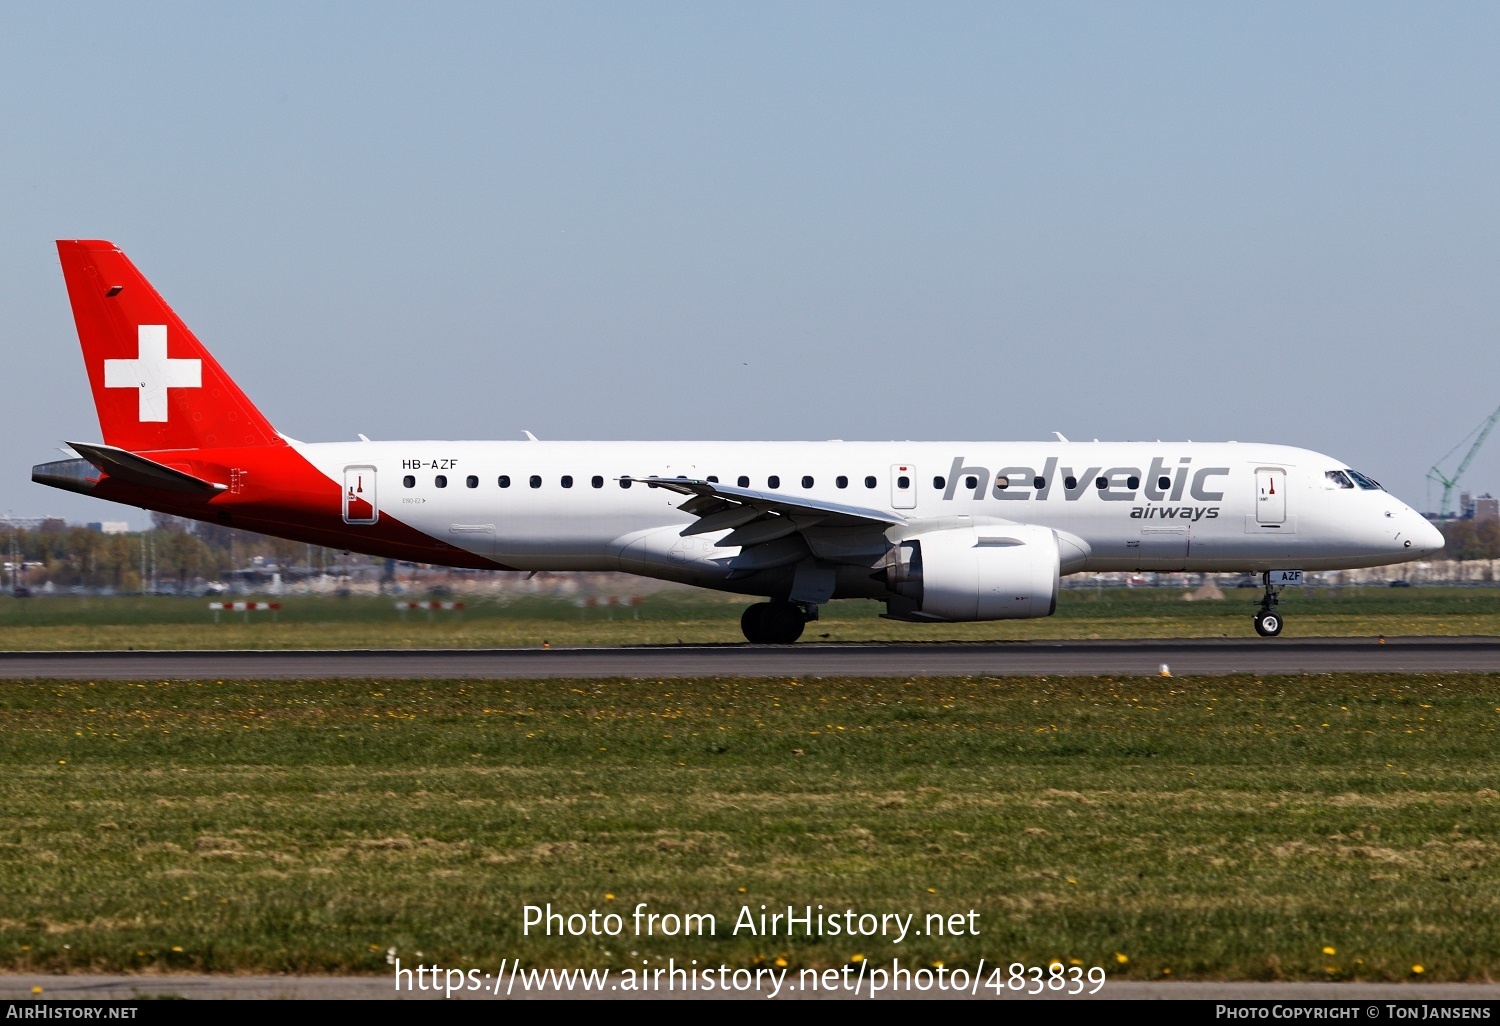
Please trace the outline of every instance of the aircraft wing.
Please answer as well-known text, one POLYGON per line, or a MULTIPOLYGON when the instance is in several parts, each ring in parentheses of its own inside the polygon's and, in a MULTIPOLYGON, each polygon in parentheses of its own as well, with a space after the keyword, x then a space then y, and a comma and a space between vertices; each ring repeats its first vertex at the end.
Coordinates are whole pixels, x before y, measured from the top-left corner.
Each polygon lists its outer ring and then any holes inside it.
POLYGON ((663 488, 689 496, 678 508, 699 518, 680 532, 685 536, 730 531, 717 545, 750 548, 770 543, 810 528, 874 529, 881 532, 890 526, 908 523, 908 519, 892 512, 817 500, 804 497, 729 486, 704 480, 653 477, 630 479, 650 487, 663 488))

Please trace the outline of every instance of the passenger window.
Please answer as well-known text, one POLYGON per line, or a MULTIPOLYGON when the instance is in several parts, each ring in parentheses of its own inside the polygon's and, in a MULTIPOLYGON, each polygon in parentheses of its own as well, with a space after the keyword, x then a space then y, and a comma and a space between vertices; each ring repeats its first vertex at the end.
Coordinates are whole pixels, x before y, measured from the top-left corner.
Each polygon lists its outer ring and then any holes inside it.
POLYGON ((1066 489, 1071 490, 1075 489, 1077 486, 1077 482, 1076 478, 1072 476, 1069 476, 1064 479, 1064 484, 1066 489))
POLYGON ((542 478, 538 475, 532 475, 529 479, 529 484, 531 488, 536 489, 540 488, 542 484, 542 478))
POLYGON ((743 488, 748 488, 750 484, 750 480, 748 476, 741 475, 737 479, 737 486, 743 488))
POLYGON ((1095 483, 1098 490, 1102 491, 1107 490, 1109 486, 1109 482, 1108 478, 1100 476, 1102 477, 1097 478, 1095 483))
POLYGON ((977 477, 971 475, 965 477, 965 487, 971 490, 978 488, 978 481, 977 477))
POLYGON ((509 488, 511 484, 511 479, 509 475, 500 475, 498 479, 498 486, 501 488, 509 488))
POLYGON ((573 484, 573 477, 570 475, 563 475, 560 479, 561 488, 571 488, 573 484))
POLYGON ((434 483, 437 488, 445 488, 448 484, 446 475, 437 475, 435 478, 434 483))
POLYGON ((1006 490, 1009 486, 1009 478, 1005 475, 997 475, 995 486, 996 490, 1006 490))
POLYGON ((1342 489, 1352 489, 1355 487, 1352 481, 1342 471, 1336 470, 1325 472, 1325 475, 1330 487, 1336 487, 1342 489))
POLYGON ((871 475, 872 476, 866 476, 864 480, 865 487, 868 489, 874 489, 877 485, 877 480, 875 476, 871 475))
POLYGON ((477 476, 473 475, 466 476, 466 487, 473 489, 478 487, 479 480, 477 476))
POLYGON ((840 489, 846 489, 849 483, 848 476, 841 475, 836 478, 836 487, 840 489))
POLYGON ((403 477, 403 487, 410 489, 415 487, 415 477, 412 475, 407 475, 403 477))
POLYGON ((710 475, 705 479, 710 483, 719 483, 719 478, 715 475, 710 475))
POLYGON ((780 479, 778 475, 772 475, 768 477, 768 487, 774 490, 780 488, 780 479))
POLYGON ((622 489, 629 489, 633 482, 628 476, 622 476, 619 480, 619 484, 622 489))
POLYGON ((1166 475, 1158 478, 1157 486, 1158 490, 1167 491, 1171 486, 1171 480, 1166 475))
POLYGON ((908 490, 911 486, 911 481, 909 477, 904 475, 900 475, 897 480, 897 488, 900 490, 908 490))
POLYGON ((602 488, 604 483, 603 477, 599 475, 594 475, 591 479, 591 486, 596 489, 602 488))
POLYGON ((1041 476, 1034 477, 1033 486, 1036 490, 1043 490, 1046 486, 1046 482, 1045 478, 1041 476))
POLYGON ((945 487, 945 478, 941 476, 933 476, 932 485, 934 490, 943 490, 945 487))
POLYGON ((801 484, 804 489, 811 489, 814 485, 814 477, 804 475, 801 480, 801 484))
POLYGON ((1139 488, 1140 480, 1138 476, 1132 476, 1127 479, 1127 487, 1131 490, 1135 490, 1139 488))

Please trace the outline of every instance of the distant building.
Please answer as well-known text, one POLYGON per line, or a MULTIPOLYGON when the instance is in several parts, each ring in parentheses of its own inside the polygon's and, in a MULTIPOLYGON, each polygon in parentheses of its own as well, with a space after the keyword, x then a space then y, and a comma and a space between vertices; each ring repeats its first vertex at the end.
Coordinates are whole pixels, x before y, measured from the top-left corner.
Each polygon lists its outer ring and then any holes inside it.
POLYGON ((1474 517, 1478 523, 1500 520, 1500 500, 1486 494, 1475 500, 1474 517))
POLYGON ((19 517, 8 514, 0 514, 0 529, 39 530, 45 521, 55 518, 41 517, 19 517))
POLYGON ((120 521, 103 521, 101 522, 90 522, 86 524, 86 528, 97 533, 110 534, 125 534, 130 532, 128 522, 120 521))

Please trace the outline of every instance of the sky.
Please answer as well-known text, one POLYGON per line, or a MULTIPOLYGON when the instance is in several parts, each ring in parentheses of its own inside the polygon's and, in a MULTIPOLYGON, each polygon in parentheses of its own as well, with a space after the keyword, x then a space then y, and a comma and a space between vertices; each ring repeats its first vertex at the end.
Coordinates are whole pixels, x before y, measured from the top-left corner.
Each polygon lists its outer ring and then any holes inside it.
MULTIPOLYGON (((147 514, 30 483, 30 465, 56 458, 62 440, 100 437, 52 240, 105 237, 125 250, 281 432, 308 441, 372 438, 781 439, 1240 439, 1303 445, 1345 459, 1421 509, 1437 502, 1425 472, 1500 404, 1500 111, 1500 5, 1489 3, 549 3, 4 4, 0 11, 0 308, 5 313, 0 512, 147 524, 147 514)), ((1465 477, 1475 491, 1500 491, 1500 433, 1465 477)))

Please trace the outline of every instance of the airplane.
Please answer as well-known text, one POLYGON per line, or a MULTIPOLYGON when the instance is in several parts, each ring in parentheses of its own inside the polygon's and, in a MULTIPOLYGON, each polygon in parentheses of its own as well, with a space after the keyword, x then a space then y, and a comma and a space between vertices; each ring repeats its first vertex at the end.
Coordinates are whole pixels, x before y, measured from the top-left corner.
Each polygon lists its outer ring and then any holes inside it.
POLYGON ((749 643, 791 644, 830 599, 861 598, 884 603, 886 617, 902 621, 949 622, 1045 617, 1056 610, 1061 576, 1105 571, 1194 571, 1259 573, 1264 590, 1252 624, 1263 638, 1281 634, 1280 592, 1308 571, 1367 567, 1420 559, 1441 550, 1444 537, 1424 517, 1344 462, 1314 451, 1277 444, 1177 442, 914 442, 536 441, 371 441, 304 443, 277 432, 120 249, 108 241, 60 240, 57 246, 104 440, 68 443, 76 457, 33 467, 35 482, 177 516, 375 556, 454 567, 527 571, 619 571, 764 599, 745 609, 740 625, 749 643))

